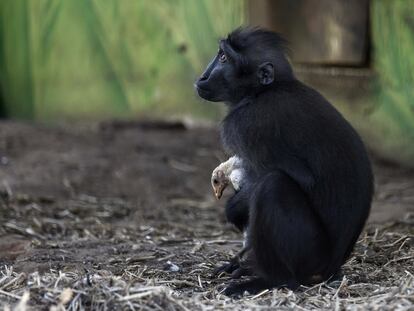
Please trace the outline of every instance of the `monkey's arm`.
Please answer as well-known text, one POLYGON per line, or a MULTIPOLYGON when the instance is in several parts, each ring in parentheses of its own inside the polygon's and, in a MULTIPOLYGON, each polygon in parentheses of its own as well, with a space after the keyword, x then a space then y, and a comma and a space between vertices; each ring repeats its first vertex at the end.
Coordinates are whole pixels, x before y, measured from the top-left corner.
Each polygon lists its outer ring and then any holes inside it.
POLYGON ((241 192, 245 177, 245 171, 242 160, 238 156, 234 156, 222 163, 213 171, 212 178, 212 185, 217 197, 220 198, 222 192, 230 182, 237 193, 227 202, 226 209, 226 213, 227 219, 242 231, 244 232, 244 237, 243 248, 227 263, 215 269, 213 273, 213 277, 220 275, 222 273, 230 273, 232 278, 239 278, 242 276, 251 274, 251 270, 249 260, 243 260, 243 258, 250 249, 247 236, 248 234, 247 226, 248 216, 248 207, 246 195, 246 188, 241 192))

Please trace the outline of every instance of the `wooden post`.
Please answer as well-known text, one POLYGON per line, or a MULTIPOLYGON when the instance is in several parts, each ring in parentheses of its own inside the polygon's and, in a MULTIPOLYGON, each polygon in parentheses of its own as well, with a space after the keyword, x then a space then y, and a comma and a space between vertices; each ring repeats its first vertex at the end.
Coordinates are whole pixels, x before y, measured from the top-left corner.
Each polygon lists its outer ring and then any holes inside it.
POLYGON ((368 28, 369 0, 249 0, 249 24, 262 26, 281 33, 290 42, 293 53, 292 61, 300 63, 361 66, 366 65, 368 58, 368 28))

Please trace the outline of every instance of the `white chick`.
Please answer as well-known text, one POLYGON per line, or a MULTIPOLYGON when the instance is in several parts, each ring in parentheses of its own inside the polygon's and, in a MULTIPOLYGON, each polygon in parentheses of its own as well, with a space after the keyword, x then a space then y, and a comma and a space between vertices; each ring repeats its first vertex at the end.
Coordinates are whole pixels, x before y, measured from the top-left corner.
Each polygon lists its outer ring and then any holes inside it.
POLYGON ((212 173, 211 182, 216 198, 220 199, 224 191, 229 184, 231 184, 235 191, 239 191, 243 184, 245 171, 244 170, 242 161, 238 156, 233 156, 226 161, 222 163, 214 169, 212 173))

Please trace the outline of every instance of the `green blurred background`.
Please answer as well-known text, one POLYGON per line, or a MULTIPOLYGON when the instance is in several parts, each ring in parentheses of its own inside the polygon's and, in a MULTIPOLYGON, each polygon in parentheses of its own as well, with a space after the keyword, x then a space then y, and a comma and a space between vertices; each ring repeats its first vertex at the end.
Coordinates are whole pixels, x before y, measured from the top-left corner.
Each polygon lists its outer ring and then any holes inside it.
POLYGON ((0 56, 1 90, 4 105, 3 112, 10 117, 44 120, 61 119, 124 117, 151 115, 176 115, 193 114, 198 117, 217 118, 217 109, 196 104, 192 85, 198 73, 215 51, 218 39, 231 30, 245 21, 245 6, 242 0, 166 0, 131 0, 127 1, 107 0, 1 0, 0 5, 0 56))
MULTIPOLYGON (((220 106, 203 103, 195 96, 192 84, 217 48, 217 40, 237 26, 248 23, 249 12, 247 0, 34 0, 1 0, 0 8, 0 113, 3 117, 30 119, 52 122, 66 120, 98 120, 112 118, 177 117, 190 116, 196 119, 218 120, 224 113, 220 106)), ((370 0, 369 7, 370 53, 368 86, 356 96, 351 89, 344 95, 328 85, 314 83, 315 79, 309 77, 305 81, 316 87, 336 105, 360 132, 371 149, 384 158, 414 166, 414 0, 370 0)), ((325 75, 323 79, 338 79, 337 75, 325 75)), ((256 2, 250 0, 250 9, 255 6, 256 2)), ((360 84, 356 74, 355 85, 360 84)))

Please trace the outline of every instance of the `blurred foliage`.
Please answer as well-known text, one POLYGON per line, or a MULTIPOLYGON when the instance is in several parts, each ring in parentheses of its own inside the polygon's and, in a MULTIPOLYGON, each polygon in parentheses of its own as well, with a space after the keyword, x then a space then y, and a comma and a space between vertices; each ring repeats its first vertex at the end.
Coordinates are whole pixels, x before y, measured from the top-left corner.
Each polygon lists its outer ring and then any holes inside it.
POLYGON ((393 0, 372 0, 371 5, 371 12, 373 44, 373 62, 378 78, 372 100, 375 102, 375 109, 363 122, 370 126, 372 139, 375 148, 388 158, 398 160, 407 164, 414 165, 414 1, 393 0))
POLYGON ((245 0, 239 0, 78 0, 1 0, 0 8, 0 84, 6 112, 9 116, 50 120, 59 119, 125 117, 147 114, 156 115, 179 115, 191 114, 197 117, 217 118, 219 113, 218 107, 197 102, 192 84, 209 59, 216 52, 218 38, 245 22, 245 0))
POLYGON ((376 155, 388 160, 414 167, 414 34, 414 1, 396 0, 370 0, 371 58, 371 68, 374 72, 370 87, 363 96, 353 97, 351 103, 347 97, 334 97, 333 102, 360 133, 368 146, 376 155))

